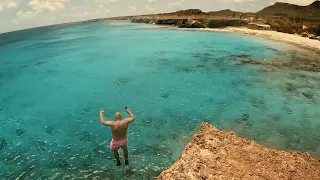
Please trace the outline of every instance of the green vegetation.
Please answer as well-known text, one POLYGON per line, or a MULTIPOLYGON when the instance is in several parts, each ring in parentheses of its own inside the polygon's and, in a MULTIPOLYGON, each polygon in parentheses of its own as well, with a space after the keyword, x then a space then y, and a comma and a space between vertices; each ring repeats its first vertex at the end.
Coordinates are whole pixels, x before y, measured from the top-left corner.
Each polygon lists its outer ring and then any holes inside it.
MULTIPOLYGON (((174 14, 179 15, 198 15, 205 14, 205 13, 198 9, 189 9, 187 10, 181 10, 174 13, 174 14)), ((169 14, 171 14, 170 12, 169 14)))

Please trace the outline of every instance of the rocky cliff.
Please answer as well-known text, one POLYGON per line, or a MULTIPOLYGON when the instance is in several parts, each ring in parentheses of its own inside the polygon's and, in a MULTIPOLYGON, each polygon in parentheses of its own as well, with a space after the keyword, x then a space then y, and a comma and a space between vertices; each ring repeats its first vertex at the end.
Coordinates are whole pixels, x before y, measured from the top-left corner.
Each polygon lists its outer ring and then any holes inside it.
POLYGON ((202 18, 194 19, 184 18, 174 17, 170 18, 166 17, 135 17, 130 20, 134 23, 145 23, 163 25, 174 25, 180 28, 206 28, 204 27, 211 28, 219 28, 231 26, 243 26, 247 25, 248 22, 244 21, 245 20, 231 19, 208 19, 202 18))
POLYGON ((254 142, 237 136, 231 132, 224 132, 217 129, 213 126, 205 122, 202 126, 200 131, 193 136, 192 142, 187 145, 184 151, 176 163, 163 172, 161 174, 158 178, 159 180, 182 179, 186 180, 225 179, 275 179, 314 180, 320 180, 320 161, 311 157, 306 153, 288 152, 275 150, 264 147, 254 142))
POLYGON ((181 19, 189 19, 194 21, 186 23, 182 23, 182 27, 191 28, 207 27, 210 28, 221 28, 229 26, 236 26, 234 27, 244 26, 251 22, 265 23, 271 26, 272 30, 293 34, 294 33, 302 34, 304 32, 320 35, 320 1, 316 1, 307 6, 302 6, 286 3, 279 2, 267 7, 256 13, 233 11, 229 9, 217 11, 204 12, 198 9, 190 9, 178 11, 170 13, 151 14, 147 15, 115 17, 107 18, 104 20, 127 20, 131 19, 135 22, 148 21, 144 23, 154 22, 155 24, 174 25, 178 26, 181 25, 181 19))

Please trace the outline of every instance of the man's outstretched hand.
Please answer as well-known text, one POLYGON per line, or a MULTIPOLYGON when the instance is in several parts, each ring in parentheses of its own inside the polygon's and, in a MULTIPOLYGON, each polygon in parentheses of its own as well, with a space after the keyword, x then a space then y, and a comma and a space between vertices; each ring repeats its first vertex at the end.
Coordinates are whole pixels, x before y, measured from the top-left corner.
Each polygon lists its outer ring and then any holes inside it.
POLYGON ((129 123, 131 123, 135 121, 135 116, 134 115, 126 105, 125 109, 126 111, 130 116, 130 118, 128 118, 125 120, 129 123))
POLYGON ((104 115, 104 110, 100 110, 100 115, 104 116, 102 115, 104 115))

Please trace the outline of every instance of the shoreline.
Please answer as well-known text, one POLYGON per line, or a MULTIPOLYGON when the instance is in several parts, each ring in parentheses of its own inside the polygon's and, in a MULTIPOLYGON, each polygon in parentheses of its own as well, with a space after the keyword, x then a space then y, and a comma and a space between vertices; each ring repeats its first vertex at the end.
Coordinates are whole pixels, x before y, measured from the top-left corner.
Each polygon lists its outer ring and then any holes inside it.
MULTIPOLYGON (((214 32, 235 33, 242 34, 240 35, 256 36, 269 40, 277 41, 280 42, 284 42, 298 47, 312 52, 317 54, 320 55, 320 41, 311 39, 295 34, 291 34, 280 32, 269 30, 258 30, 250 29, 246 27, 236 27, 214 28, 180 28, 170 25, 157 25, 157 26, 166 28, 172 30, 193 31, 214 32)), ((115 21, 113 20, 105 20, 108 21, 115 21)), ((121 21, 125 21, 127 20, 119 20, 121 21)), ((155 25, 153 24, 148 24, 151 25, 155 25)), ((135 22, 130 22, 133 23, 135 22)), ((149 23, 144 23, 147 24, 149 23)))
POLYGON ((169 27, 169 29, 175 30, 194 31, 215 32, 234 33, 243 34, 251 36, 256 36, 261 37, 266 39, 280 42, 284 42, 307 50, 320 55, 320 41, 307 38, 294 34, 291 34, 274 31, 268 30, 255 30, 244 27, 237 27, 215 28, 192 28, 194 29, 189 28, 185 28, 169 27))

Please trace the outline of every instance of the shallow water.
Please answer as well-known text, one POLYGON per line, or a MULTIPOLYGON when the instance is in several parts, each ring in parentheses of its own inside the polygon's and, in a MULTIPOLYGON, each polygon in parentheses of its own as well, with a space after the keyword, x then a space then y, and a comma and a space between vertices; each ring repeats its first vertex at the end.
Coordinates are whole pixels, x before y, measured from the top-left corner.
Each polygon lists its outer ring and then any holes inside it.
POLYGON ((5 179, 76 179, 86 178, 93 179, 152 179, 177 159, 192 136, 200 127, 201 122, 209 122, 222 129, 236 131, 239 135, 256 141, 267 146, 292 151, 307 151, 316 157, 320 157, 320 119, 319 102, 320 92, 319 73, 286 66, 276 67, 268 65, 259 65, 242 62, 251 59, 261 63, 275 60, 279 62, 298 61, 302 59, 317 61, 319 56, 283 43, 226 33, 175 31, 154 26, 119 22, 102 22, 54 27, 1 35, 0 58, 0 178, 5 179), (109 147, 111 136, 109 129, 99 124, 99 110, 104 108, 106 117, 112 118, 115 111, 124 112, 124 106, 129 106, 136 115, 137 121, 130 126, 129 140, 130 166, 116 168, 109 147))

